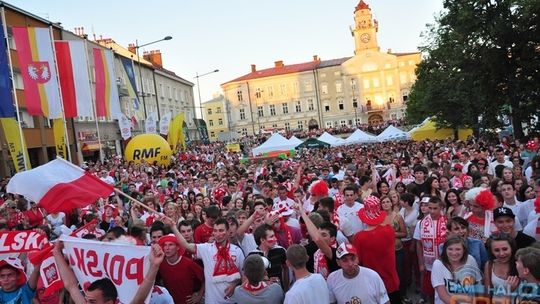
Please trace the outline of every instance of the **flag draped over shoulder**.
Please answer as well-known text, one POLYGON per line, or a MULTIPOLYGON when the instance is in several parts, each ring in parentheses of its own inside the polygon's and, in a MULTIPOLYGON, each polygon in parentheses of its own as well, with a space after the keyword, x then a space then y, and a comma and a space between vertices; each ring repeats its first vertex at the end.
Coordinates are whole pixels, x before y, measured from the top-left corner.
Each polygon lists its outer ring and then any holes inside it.
POLYGON ((60 118, 62 115, 59 90, 57 79, 57 73, 54 60, 54 55, 49 28, 19 27, 13 27, 13 36, 17 49, 17 53, 19 60, 19 64, 24 86, 24 91, 27 111, 30 115, 47 117, 51 119, 60 118))
POLYGON ((62 95, 62 100, 64 108, 64 116, 67 118, 73 118, 78 116, 87 117, 93 117, 91 90, 90 86, 86 52, 83 41, 55 41, 56 58, 57 62, 62 95))
POLYGON ((109 185, 93 175, 63 159, 58 158, 34 169, 16 174, 11 178, 7 186, 7 192, 17 194, 23 195, 30 200, 36 202, 42 207, 50 213, 62 211, 69 211, 76 208, 81 208, 93 203, 98 199, 102 197, 108 197, 114 189, 109 185))
POLYGON ((113 67, 114 59, 112 51, 100 48, 93 48, 93 52, 95 75, 95 86, 96 112, 98 117, 103 117, 116 118, 121 113, 117 85, 113 67))

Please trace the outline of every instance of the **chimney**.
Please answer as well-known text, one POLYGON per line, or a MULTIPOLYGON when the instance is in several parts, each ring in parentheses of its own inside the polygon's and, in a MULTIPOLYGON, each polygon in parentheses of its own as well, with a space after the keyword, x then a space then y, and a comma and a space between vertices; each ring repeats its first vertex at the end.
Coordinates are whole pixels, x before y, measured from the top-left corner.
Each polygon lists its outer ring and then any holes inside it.
POLYGON ((162 64, 162 58, 160 50, 151 50, 153 51, 145 52, 144 51, 143 58, 146 60, 151 62, 154 66, 163 67, 162 64))
POLYGON ((280 61, 275 61, 275 66, 276 68, 280 68, 284 67, 284 65, 282 60, 278 60, 280 61))
POLYGON ((256 69, 256 65, 255 64, 251 64, 251 72, 256 72, 257 70, 256 69))
POLYGON ((391 54, 392 53, 392 49, 390 47, 387 51, 388 54, 391 54))
POLYGON ((128 51, 134 54, 136 54, 136 49, 135 44, 131 43, 128 46, 128 51))
POLYGON ((319 60, 318 55, 313 55, 313 61, 319 61, 320 59, 319 60))

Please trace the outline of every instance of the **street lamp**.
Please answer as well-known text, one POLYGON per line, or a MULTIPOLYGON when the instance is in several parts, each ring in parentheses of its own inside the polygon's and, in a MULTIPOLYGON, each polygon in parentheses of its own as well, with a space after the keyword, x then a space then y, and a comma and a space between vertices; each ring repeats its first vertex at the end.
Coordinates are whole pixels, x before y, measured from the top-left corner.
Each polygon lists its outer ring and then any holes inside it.
POLYGON ((357 129, 358 127, 358 122, 357 113, 358 103, 355 96, 355 90, 356 88, 355 81, 356 80, 352 79, 351 80, 352 98, 354 111, 355 115, 355 125, 357 129))
POLYGON ((163 41, 171 40, 173 36, 165 36, 164 38, 151 42, 140 45, 138 44, 138 40, 136 40, 136 44, 135 46, 137 59, 139 67, 139 72, 140 82, 141 88, 140 86, 141 91, 143 107, 144 111, 144 115, 145 121, 147 117, 147 113, 145 101, 145 94, 143 86, 142 74, 141 61, 140 62, 139 48, 146 46, 163 41))
POLYGON ((196 78, 198 93, 199 105, 201 108, 201 112, 200 110, 201 115, 201 119, 203 119, 203 114, 201 97, 199 81, 199 78, 210 74, 219 72, 219 69, 215 69, 215 70, 199 75, 197 71, 197 73, 195 77, 196 78))

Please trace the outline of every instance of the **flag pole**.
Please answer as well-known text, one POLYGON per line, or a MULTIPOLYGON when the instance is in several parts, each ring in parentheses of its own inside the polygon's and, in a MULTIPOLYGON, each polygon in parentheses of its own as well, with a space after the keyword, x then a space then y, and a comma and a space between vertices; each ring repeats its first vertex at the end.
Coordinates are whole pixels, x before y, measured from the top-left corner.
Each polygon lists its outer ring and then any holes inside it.
MULTIPOLYGON (((61 85, 59 77, 59 71, 57 61, 55 56, 53 56, 56 72, 56 80, 58 84, 58 88, 60 99, 61 110, 63 123, 64 125, 64 133, 65 139, 64 143, 66 144, 68 157, 69 161, 72 162, 72 159, 69 139, 69 135, 67 131, 67 123, 66 121, 64 107, 63 102, 63 98, 61 89, 61 85)), ((51 24, 50 26, 49 24, 49 30, 51 39, 51 43, 54 55, 55 54, 56 55, 56 50, 54 42, 54 37, 51 24)))
MULTIPOLYGON (((97 133, 100 161, 103 162, 104 158, 102 151, 102 150, 99 127, 98 120, 96 105, 96 101, 95 94, 92 94, 93 98, 92 106, 93 110, 97 133)), ((85 52, 87 55, 86 62, 87 60, 87 66, 90 66, 88 57, 87 38, 84 38, 84 46, 85 52)), ((89 77, 89 84, 92 89, 92 76, 90 72, 90 69, 88 69, 89 77)), ((94 70, 95 68, 95 62, 94 64, 94 70)), ((94 88, 95 90, 95 85, 94 88)))
POLYGON ((150 207, 149 207, 138 200, 128 195, 120 190, 116 188, 114 188, 114 192, 132 201, 141 207, 157 214, 160 214, 157 211, 150 207))
MULTIPOLYGON (((20 139, 21 141, 21 145, 23 145, 23 149, 26 149, 26 143, 24 139, 24 133, 23 135, 21 116, 19 111, 19 107, 18 98, 16 92, 15 80, 14 75, 13 68, 10 51, 9 41, 8 37, 4 6, 2 5, 0 13, 1 15, 2 26, 4 34, 6 40, 7 52, 11 76, 12 86, 12 93, 14 97, 16 112, 17 121, 18 121, 20 139)), ((28 161, 28 157, 26 156, 28 152, 26 150, 24 157, 23 156, 24 161, 25 171, 29 169, 28 161)))

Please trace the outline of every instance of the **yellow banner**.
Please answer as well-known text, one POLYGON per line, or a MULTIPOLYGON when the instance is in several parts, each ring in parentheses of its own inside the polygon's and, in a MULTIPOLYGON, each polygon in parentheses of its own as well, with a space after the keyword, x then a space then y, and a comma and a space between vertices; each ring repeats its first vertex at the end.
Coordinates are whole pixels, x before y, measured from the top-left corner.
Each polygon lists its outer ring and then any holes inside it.
POLYGON ((62 118, 58 118, 53 120, 53 130, 57 155, 58 156, 62 158, 66 159, 67 154, 65 136, 65 127, 64 122, 62 118))
POLYGON ((242 151, 240 149, 240 144, 238 143, 230 143, 232 144, 227 144, 226 147, 228 152, 238 152, 242 151))
POLYGON ((26 145, 23 138, 22 143, 21 140, 20 130, 17 121, 13 118, 0 118, 0 122, 2 126, 9 148, 9 150, 16 172, 19 172, 27 170, 31 168, 27 150, 26 145))
POLYGON ((176 151, 179 141, 181 145, 184 150, 185 148, 185 140, 183 132, 184 114, 185 113, 181 113, 177 115, 176 115, 170 123, 168 137, 167 137, 169 145, 172 147, 173 151, 176 151))

